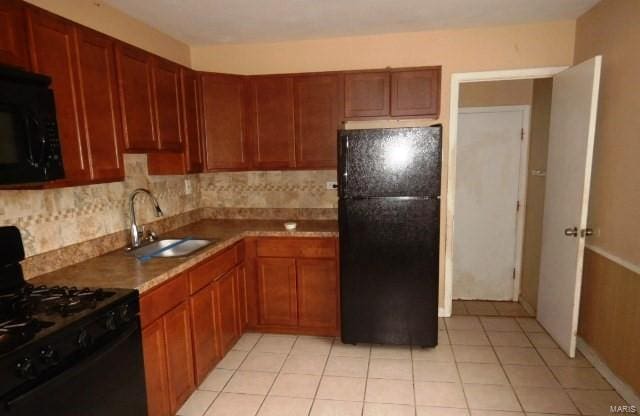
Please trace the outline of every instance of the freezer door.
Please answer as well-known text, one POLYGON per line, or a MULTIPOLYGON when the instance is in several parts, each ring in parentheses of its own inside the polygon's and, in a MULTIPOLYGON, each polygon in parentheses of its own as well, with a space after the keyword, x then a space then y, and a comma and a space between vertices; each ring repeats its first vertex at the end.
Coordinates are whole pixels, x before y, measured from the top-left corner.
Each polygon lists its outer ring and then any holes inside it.
POLYGON ((411 344, 421 346, 433 346, 437 343, 439 211, 439 200, 395 198, 341 200, 339 206, 340 236, 341 299, 342 340, 346 343, 360 343, 411 344))
POLYGON ((360 130, 343 130, 339 132, 340 149, 339 169, 340 183, 340 197, 352 198, 367 196, 434 196, 440 194, 441 160, 441 126, 419 128, 374 129, 360 130))

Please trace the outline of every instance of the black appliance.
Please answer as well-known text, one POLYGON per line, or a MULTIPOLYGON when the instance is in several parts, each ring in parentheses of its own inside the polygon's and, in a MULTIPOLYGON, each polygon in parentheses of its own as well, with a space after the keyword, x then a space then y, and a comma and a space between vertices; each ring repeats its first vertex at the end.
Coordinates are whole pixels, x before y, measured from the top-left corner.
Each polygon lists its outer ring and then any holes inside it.
POLYGON ((58 416, 90 415, 95 416, 146 416, 147 411, 138 298, 138 291, 119 289, 94 289, 52 286, 34 286, 24 281, 19 261, 25 258, 19 231, 14 227, 0 227, 0 415, 15 416, 37 415, 58 416))
POLYGON ((341 289, 341 314, 342 342, 349 343, 411 344, 424 347, 436 345, 438 332, 439 226, 441 167, 441 125, 429 127, 355 130, 340 130, 339 135, 339 206, 341 289))
POLYGON ((26 72, 15 68, 0 66, 0 186, 5 185, 40 183, 64 177, 63 163, 56 119, 56 113, 53 92, 49 87, 52 79, 42 75, 26 72))

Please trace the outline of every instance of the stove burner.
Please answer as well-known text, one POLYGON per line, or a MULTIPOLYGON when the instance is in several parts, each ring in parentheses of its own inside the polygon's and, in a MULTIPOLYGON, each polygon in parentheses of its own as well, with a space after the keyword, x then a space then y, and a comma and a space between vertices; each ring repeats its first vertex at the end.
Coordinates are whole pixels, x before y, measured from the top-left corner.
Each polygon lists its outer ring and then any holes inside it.
POLYGON ((16 347, 32 339, 36 333, 43 329, 47 328, 53 325, 53 322, 45 321, 29 317, 20 317, 15 319, 11 319, 0 323, 0 353, 4 353, 10 351, 16 347))

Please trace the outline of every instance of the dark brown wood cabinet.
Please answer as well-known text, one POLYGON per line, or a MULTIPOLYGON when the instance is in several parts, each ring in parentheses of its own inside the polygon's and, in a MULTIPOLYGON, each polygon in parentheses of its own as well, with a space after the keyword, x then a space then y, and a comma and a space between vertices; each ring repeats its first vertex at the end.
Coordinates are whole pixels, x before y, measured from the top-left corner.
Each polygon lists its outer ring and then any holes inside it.
POLYGON ((226 274, 214 283, 214 306, 217 317, 218 334, 220 351, 226 353, 233 345, 240 335, 238 327, 237 293, 236 286, 236 270, 234 269, 226 274))
POLYGON ((80 106, 84 123, 82 129, 86 144, 92 181, 100 182, 121 180, 124 178, 122 130, 120 107, 118 101, 118 90, 115 63, 115 40, 98 32, 82 27, 76 27, 76 44, 78 64, 78 93, 80 97, 80 106))
POLYGON ((123 123, 124 142, 127 151, 152 151, 158 148, 155 131, 154 120, 153 97, 152 56, 143 50, 118 42, 116 49, 116 62, 119 86, 119 92, 123 123))
POLYGON ((266 257, 257 259, 258 300, 259 304, 259 324, 264 325, 289 326, 297 326, 298 322, 296 279, 296 268, 295 259, 291 258, 270 258, 266 257))
POLYGON ((296 168, 335 168, 337 164, 337 132, 340 127, 343 116, 343 85, 342 76, 338 74, 318 74, 320 75, 296 76, 294 80, 295 134, 296 168))
POLYGON ((74 39, 75 33, 75 27, 72 23, 65 20, 43 10, 32 7, 27 7, 27 16, 29 40, 29 46, 31 57, 31 67, 36 72, 43 73, 51 77, 52 81, 51 87, 54 91, 58 126, 65 172, 65 182, 85 182, 90 180, 91 175, 87 152, 87 148, 83 135, 84 125, 78 91, 78 72, 76 66, 77 58, 74 39))
POLYGON ((249 314, 247 296, 248 289, 247 272, 246 268, 244 264, 240 264, 236 269, 236 290, 238 316, 237 314, 238 322, 239 334, 242 334, 248 325, 248 320, 249 314))
POLYGON ((193 370, 193 363, 191 339, 191 330, 189 313, 187 302, 183 302, 164 316, 163 320, 165 335, 167 371, 169 384, 169 396, 171 407, 171 413, 175 414, 195 389, 195 382, 193 370))
POLYGON ((145 374, 148 414, 150 416, 167 416, 171 414, 171 406, 169 398, 169 385, 167 371, 167 361, 166 354, 165 333, 163 320, 160 319, 143 329, 142 333, 143 355, 145 370, 145 374))
POLYGON ((203 141, 205 153, 205 166, 207 171, 224 170, 234 170, 247 169, 250 165, 249 152, 246 129, 246 92, 244 78, 238 76, 206 73, 201 75, 202 114, 203 130, 203 141))
POLYGON ((181 121, 182 113, 180 105, 180 66, 171 62, 154 56, 152 66, 153 92, 155 127, 155 132, 159 150, 179 151, 182 150, 182 142, 181 121))
POLYGON ((212 285, 210 283, 190 298, 190 308, 192 327, 192 335, 194 358, 194 366, 196 385, 202 383, 210 371, 215 365, 220 358, 220 353, 218 349, 217 330, 214 319, 214 315, 212 291, 212 285))
POLYGON ((390 75, 388 71, 381 71, 379 72, 367 72, 349 73, 345 74, 345 117, 350 118, 373 117, 388 117, 390 113, 390 75))
POLYGON ((250 125, 253 161, 253 167, 264 169, 278 169, 295 167, 295 136, 294 113, 293 78, 284 76, 260 76, 251 78, 251 90, 249 106, 251 113, 251 120, 250 125))
POLYGON ((391 73, 391 96, 390 113, 392 117, 405 116, 428 116, 436 118, 439 114, 440 90, 440 67, 429 68, 410 70, 393 70, 391 73))
POLYGON ((0 3, 0 64, 2 64, 24 68, 29 68, 29 59, 24 5, 21 1, 15 0, 2 0, 0 3))
POLYGON ((333 329, 338 327, 338 310, 339 302, 337 268, 336 260, 331 259, 296 259, 298 306, 298 325, 302 327, 313 328, 333 329))

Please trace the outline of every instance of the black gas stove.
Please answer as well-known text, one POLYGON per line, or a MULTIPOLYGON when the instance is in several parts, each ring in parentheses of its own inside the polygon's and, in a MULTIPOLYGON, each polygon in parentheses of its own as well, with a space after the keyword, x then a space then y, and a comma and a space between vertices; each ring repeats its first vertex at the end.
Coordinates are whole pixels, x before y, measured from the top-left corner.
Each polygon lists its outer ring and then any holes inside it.
POLYGON ((142 359, 138 293, 134 290, 34 285, 24 281, 19 263, 24 257, 20 235, 16 227, 0 227, 0 261, 6 264, 0 264, 0 381, 0 415, 21 415, 42 414, 42 408, 50 415, 146 415, 146 406, 143 363, 142 359))

